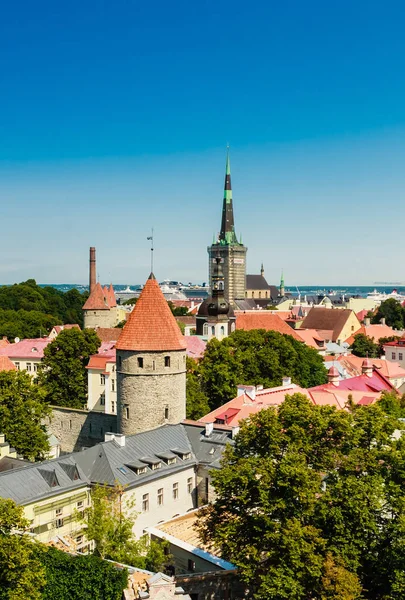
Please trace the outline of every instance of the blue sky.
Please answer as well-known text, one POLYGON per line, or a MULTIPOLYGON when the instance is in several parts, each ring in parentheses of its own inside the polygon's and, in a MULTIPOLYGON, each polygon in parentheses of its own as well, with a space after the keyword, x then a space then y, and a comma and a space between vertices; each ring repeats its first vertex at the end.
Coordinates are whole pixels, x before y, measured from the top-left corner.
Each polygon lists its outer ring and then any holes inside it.
POLYGON ((149 275, 149 228, 155 228, 155 269, 158 279, 207 280, 207 247, 220 224, 226 143, 230 143, 236 228, 248 248, 248 272, 258 272, 263 260, 268 281, 276 282, 283 267, 287 284, 371 284, 375 281, 405 280, 402 239, 405 216, 405 36, 405 6, 402 2, 350 1, 258 1, 142 2, 138 0, 49 2, 3 2, 0 17, 0 283, 10 283, 34 277, 40 282, 86 282, 89 245, 96 245, 101 281, 140 283, 149 275))

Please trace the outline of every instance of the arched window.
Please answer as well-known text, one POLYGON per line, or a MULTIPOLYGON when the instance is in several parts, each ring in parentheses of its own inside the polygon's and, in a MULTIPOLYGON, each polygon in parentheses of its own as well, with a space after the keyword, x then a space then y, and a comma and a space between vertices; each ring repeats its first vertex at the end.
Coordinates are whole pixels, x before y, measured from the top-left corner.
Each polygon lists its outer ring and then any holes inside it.
POLYGON ((208 335, 209 327, 207 323, 204 323, 203 328, 203 335, 208 335))
POLYGON ((225 334, 225 330, 224 326, 221 326, 220 330, 221 336, 224 336, 225 334))
POLYGON ((211 333, 214 337, 215 335, 215 328, 213 325, 211 328, 211 333))

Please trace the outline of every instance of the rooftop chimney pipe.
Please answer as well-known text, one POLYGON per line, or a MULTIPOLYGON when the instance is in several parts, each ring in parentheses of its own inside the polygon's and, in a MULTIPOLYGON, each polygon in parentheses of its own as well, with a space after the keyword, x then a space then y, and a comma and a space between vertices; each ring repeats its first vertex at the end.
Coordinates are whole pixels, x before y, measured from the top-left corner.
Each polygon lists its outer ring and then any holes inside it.
POLYGON ((96 284, 96 248, 94 247, 90 247, 90 251, 89 272, 89 292, 91 293, 96 284))

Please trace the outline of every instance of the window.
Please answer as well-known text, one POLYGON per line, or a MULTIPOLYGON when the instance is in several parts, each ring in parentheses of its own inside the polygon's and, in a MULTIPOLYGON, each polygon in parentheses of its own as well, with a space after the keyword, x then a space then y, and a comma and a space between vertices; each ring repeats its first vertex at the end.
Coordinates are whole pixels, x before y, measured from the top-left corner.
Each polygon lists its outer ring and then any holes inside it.
POLYGON ((192 559, 188 559, 188 571, 193 572, 195 571, 195 563, 192 559))
POLYGON ((100 374, 100 383, 101 385, 105 385, 105 376, 104 374, 100 374))
POLYGON ((138 362, 138 366, 139 368, 143 368, 143 357, 138 357, 137 362, 138 362))
POLYGON ((30 362, 27 362, 26 365, 26 370, 30 372, 31 372, 32 368, 32 366, 30 362))
POLYGON ((193 489, 193 478, 188 478, 187 481, 187 490, 189 494, 191 494, 193 489))
POLYGON ((205 500, 208 501, 209 491, 209 478, 205 478, 205 500))
POLYGON ((20 370, 20 363, 18 362, 16 362, 14 363, 17 370, 20 370))
POLYGON ((155 364, 155 360, 153 360, 152 363, 152 369, 155 370, 156 366, 155 364))
POLYGON ((396 353, 393 352, 392 355, 392 359, 395 360, 396 358, 396 353))
POLYGON ((36 372, 38 371, 38 365, 37 363, 33 363, 33 371, 36 372))
POLYGON ((167 355, 164 359, 165 367, 170 367, 170 357, 168 356, 167 355))
POLYGON ((220 330, 221 336, 224 336, 225 334, 225 330, 224 326, 221 326, 220 330))
POLYGON ((399 353, 398 356, 398 360, 403 360, 403 353, 399 353))
POLYGON ((211 328, 211 332, 214 337, 215 334, 215 328, 213 325, 211 328))
POLYGON ((158 463, 153 463, 151 466, 152 470, 156 470, 161 468, 161 462, 156 462, 158 463))
POLYGON ((111 391, 114 392, 115 390, 115 381, 113 378, 111 381, 111 391))
POLYGON ((159 488, 157 494, 157 500, 158 506, 162 506, 163 504, 163 488, 159 488))
POLYGON ((259 298, 261 298, 261 291, 259 291, 259 298))
POLYGON ((102 393, 100 396, 100 403, 101 405, 105 405, 105 393, 102 393))
POLYGON ((164 417, 166 420, 169 419, 169 409, 168 405, 166 405, 164 411, 164 417))
POLYGON ((176 464, 176 458, 175 457, 167 459, 167 464, 169 465, 176 464))
POLYGON ((61 508, 57 509, 55 511, 55 516, 58 517, 62 515, 63 513, 63 509, 61 508))
POLYGON ((83 540, 83 535, 78 535, 80 536, 77 536, 75 540, 77 545, 78 545, 82 544, 83 540))
POLYGON ((77 509, 82 509, 84 504, 83 501, 78 501, 76 505, 77 507, 77 509))
POLYGON ((208 335, 208 324, 206 323, 204 323, 203 328, 203 335, 208 335))
POLYGON ((143 512, 147 512, 149 509, 149 494, 144 494, 142 498, 142 510, 143 512))
POLYGON ((112 365, 112 371, 114 374, 115 370, 115 365, 112 365))
POLYGON ((125 413, 126 419, 129 419, 129 408, 127 405, 125 408, 125 413))
POLYGON ((178 499, 179 495, 178 488, 178 484, 177 482, 173 484, 173 499, 178 499))
POLYGON ((55 527, 58 528, 62 528, 64 523, 63 518, 60 518, 56 519, 55 523, 55 527))
POLYGON ((115 403, 113 400, 111 403, 111 409, 112 413, 115 413, 115 403))

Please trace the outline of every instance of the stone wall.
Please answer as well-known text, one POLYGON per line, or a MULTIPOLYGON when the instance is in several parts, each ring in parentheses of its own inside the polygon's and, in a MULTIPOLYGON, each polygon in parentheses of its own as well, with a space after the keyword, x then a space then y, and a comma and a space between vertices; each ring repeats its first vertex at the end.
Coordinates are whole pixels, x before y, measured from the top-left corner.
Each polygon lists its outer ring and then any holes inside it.
POLYGON ((118 421, 121 433, 132 434, 153 429, 166 423, 175 424, 181 422, 186 416, 186 370, 185 351, 147 352, 135 352, 118 350, 116 367, 117 375, 117 403, 118 421), (165 367, 165 359, 169 360, 169 365, 165 367), (138 358, 142 361, 140 365, 138 358))
POLYGON ((62 453, 78 451, 85 447, 90 447, 103 440, 106 432, 117 432, 117 419, 115 415, 107 415, 103 413, 91 412, 84 410, 61 407, 53 407, 52 414, 46 421, 47 429, 57 437, 61 444, 62 453))
POLYGON ((98 327, 105 328, 112 328, 117 324, 116 317, 117 310, 114 307, 113 309, 93 310, 84 310, 84 328, 94 328, 98 327))
POLYGON ((228 571, 220 570, 222 571, 213 571, 200 574, 186 575, 177 575, 176 578, 177 585, 182 587, 187 594, 189 594, 192 600, 246 600, 253 597, 244 584, 240 582, 236 570, 228 571))

